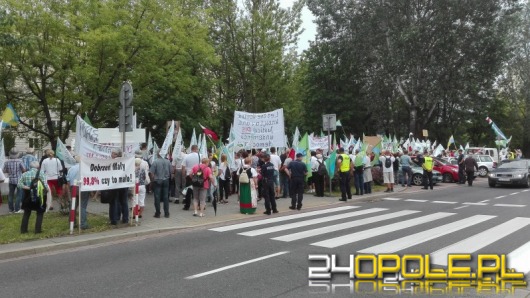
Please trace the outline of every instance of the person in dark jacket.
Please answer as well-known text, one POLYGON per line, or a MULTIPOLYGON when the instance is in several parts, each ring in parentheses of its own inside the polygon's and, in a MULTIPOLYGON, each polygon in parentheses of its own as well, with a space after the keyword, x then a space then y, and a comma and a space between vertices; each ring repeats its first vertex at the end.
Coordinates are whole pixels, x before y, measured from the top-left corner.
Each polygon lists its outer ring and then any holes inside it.
POLYGON ((475 168, 478 172, 478 165, 475 159, 470 155, 468 155, 464 161, 465 170, 467 175, 467 178, 468 186, 472 186, 472 185, 474 177, 475 168))
POLYGON ((263 214, 270 215, 272 211, 272 213, 278 213, 275 199, 275 195, 274 182, 275 181, 274 166, 270 161, 270 154, 263 154, 262 157, 264 164, 260 166, 262 178, 262 194, 265 199, 265 206, 266 210, 263 214))
POLYGON ((291 206, 288 208, 293 210, 295 209, 300 210, 302 206, 304 187, 305 176, 307 175, 307 168, 306 164, 302 160, 304 156, 300 153, 296 153, 296 159, 287 166, 289 178, 290 176, 291 190, 291 206))

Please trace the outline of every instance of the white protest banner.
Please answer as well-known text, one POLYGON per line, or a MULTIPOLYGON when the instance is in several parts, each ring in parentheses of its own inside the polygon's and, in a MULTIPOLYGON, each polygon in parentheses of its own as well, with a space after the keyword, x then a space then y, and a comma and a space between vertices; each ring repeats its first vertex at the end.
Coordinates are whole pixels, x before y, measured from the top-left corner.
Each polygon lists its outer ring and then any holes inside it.
POLYGON ((329 138, 326 136, 322 137, 310 136, 309 139, 309 149, 313 151, 317 149, 326 149, 326 151, 329 147, 329 138))
POLYGON ((80 155, 81 150, 80 152, 81 142, 84 140, 89 141, 93 143, 98 143, 98 130, 87 123, 86 123, 78 114, 76 123, 75 152, 80 155))
POLYGON ((273 111, 265 113, 250 113, 238 111, 234 111, 234 127, 235 143, 250 148, 260 148, 281 147, 285 146, 285 133, 283 109, 278 109, 273 111))
MULTIPOLYGON (((114 149, 121 150, 122 149, 121 145, 113 144, 104 144, 94 143, 82 140, 78 147, 80 150, 79 155, 83 157, 90 158, 95 158, 104 159, 111 158, 111 153, 114 149)), ((139 149, 139 144, 127 144, 125 147, 124 156, 134 156, 134 152, 139 149)))
POLYGON ((169 147, 172 143, 174 134, 174 121, 172 121, 171 124, 170 128, 168 130, 166 137, 162 146, 160 149, 160 155, 163 157, 165 157, 168 152, 169 148, 169 147))
POLYGON ((134 157, 122 157, 124 158, 106 159, 97 159, 81 158, 80 167, 81 187, 82 191, 92 191, 122 188, 135 187, 135 161, 134 157))

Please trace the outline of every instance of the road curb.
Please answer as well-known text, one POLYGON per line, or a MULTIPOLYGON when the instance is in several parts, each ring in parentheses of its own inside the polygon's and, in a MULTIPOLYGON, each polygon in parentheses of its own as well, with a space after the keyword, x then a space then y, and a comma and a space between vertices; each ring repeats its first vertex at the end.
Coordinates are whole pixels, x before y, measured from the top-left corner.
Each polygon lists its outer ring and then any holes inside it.
MULTIPOLYGON (((154 228, 141 231, 136 231, 130 230, 120 234, 107 235, 97 234, 75 235, 48 239, 49 243, 26 248, 14 247, 3 251, 0 245, 0 261, 24 257, 46 253, 50 253, 87 246, 97 245, 133 239, 138 239, 142 237, 179 231, 184 231, 203 228, 216 225, 241 221, 243 222, 261 220, 268 217, 265 215, 261 215, 254 218, 235 218, 223 220, 215 222, 208 222, 192 225, 176 227, 158 228, 154 228), (74 239, 78 236, 87 236, 91 239, 74 239), (73 238, 70 242, 68 238, 73 238)), ((337 201, 335 202, 325 202, 303 209, 303 212, 307 212, 324 207, 332 208, 338 205, 342 205, 361 202, 367 199, 372 199, 389 195, 385 193, 374 193, 370 195, 356 196, 346 202, 337 201)), ((294 213, 293 210, 279 215, 294 213)), ((27 242, 20 245, 28 245, 30 242, 27 242)))

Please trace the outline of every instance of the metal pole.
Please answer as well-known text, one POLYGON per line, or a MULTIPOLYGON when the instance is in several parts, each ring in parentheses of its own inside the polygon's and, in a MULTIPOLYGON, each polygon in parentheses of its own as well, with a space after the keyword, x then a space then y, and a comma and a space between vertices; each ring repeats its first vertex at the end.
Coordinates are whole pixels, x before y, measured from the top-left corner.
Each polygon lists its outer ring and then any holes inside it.
MULTIPOLYGON (((331 116, 327 116, 327 120, 328 126, 327 126, 329 142, 328 140, 328 159, 331 154, 332 154, 331 150, 331 146, 332 138, 330 134, 330 122, 331 116)), ((329 183, 329 194, 331 197, 332 193, 332 184, 331 173, 328 173, 329 183)), ((330 167, 331 169, 331 166, 330 167)))
POLYGON ((125 119, 124 128, 122 132, 122 157, 125 153, 126 135, 126 130, 128 118, 126 112, 126 106, 124 105, 122 106, 124 118, 125 119))

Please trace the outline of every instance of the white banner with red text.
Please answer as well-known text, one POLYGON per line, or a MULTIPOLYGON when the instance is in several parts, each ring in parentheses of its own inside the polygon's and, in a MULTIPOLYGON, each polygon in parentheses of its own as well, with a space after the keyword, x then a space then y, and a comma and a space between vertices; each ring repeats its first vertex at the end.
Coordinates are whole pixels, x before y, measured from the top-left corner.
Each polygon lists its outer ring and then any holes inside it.
POLYGON ((111 159, 91 159, 82 157, 80 163, 80 182, 82 191, 92 191, 112 189, 134 187, 135 185, 135 161, 134 157, 127 157, 111 159))

